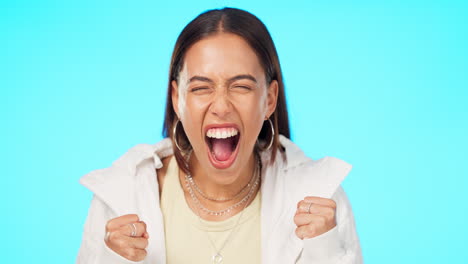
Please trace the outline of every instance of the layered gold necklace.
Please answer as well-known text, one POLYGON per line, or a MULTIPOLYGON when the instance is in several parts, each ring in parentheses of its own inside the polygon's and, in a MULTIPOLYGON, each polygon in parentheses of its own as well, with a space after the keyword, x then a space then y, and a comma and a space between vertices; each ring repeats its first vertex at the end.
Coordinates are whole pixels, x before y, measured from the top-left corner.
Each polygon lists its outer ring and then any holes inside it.
MULTIPOLYGON (((256 165, 249 183, 245 186, 236 194, 232 197, 228 198, 214 198, 210 197, 200 190, 190 174, 185 174, 186 186, 191 198, 195 205, 197 210, 197 214, 200 224, 203 224, 201 219, 200 210, 209 215, 222 216, 230 213, 236 208, 243 205, 242 211, 241 211, 235 225, 220 248, 217 248, 207 231, 205 232, 210 243, 214 251, 215 251, 211 259, 212 263, 217 264, 221 264, 223 261, 222 251, 233 235, 238 226, 246 207, 247 207, 248 202, 255 192, 260 181, 262 168, 261 160, 258 154, 255 151, 256 165), (199 193, 201 197, 207 200, 220 202, 233 200, 238 197, 248 189, 248 192, 240 201, 224 209, 216 211, 208 209, 203 205, 195 194, 194 189, 199 193)), ((190 158, 190 153, 187 157, 190 158)))

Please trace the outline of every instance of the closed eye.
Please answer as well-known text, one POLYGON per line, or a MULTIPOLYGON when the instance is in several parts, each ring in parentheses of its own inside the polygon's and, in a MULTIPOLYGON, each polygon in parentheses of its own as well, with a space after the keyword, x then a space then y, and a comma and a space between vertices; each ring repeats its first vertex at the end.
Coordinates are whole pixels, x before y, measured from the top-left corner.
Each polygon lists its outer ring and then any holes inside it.
POLYGON ((250 87, 246 86, 234 86, 234 88, 239 88, 248 90, 252 90, 250 87))
POLYGON ((193 88, 189 91, 194 92, 206 90, 210 89, 207 87, 196 87, 194 88, 193 88))

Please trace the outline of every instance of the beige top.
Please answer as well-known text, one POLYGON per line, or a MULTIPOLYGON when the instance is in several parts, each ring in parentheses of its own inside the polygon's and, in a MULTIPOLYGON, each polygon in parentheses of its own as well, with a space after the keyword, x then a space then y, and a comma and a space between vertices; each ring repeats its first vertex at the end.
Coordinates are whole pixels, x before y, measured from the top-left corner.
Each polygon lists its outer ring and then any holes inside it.
MULTIPOLYGON (((207 235, 209 235, 215 246, 219 250, 228 237, 230 233, 235 226, 241 213, 239 213, 228 219, 219 222, 200 220, 198 216, 188 207, 178 175, 178 165, 173 157, 169 163, 164 182, 161 198, 161 209, 163 214, 166 242, 167 264, 204 263, 213 263, 212 258, 216 253, 207 235)), ((238 226, 234 231, 224 247, 220 252, 223 258, 222 264, 253 263, 261 263, 260 211, 261 199, 260 190, 250 205, 246 207, 238 226)))

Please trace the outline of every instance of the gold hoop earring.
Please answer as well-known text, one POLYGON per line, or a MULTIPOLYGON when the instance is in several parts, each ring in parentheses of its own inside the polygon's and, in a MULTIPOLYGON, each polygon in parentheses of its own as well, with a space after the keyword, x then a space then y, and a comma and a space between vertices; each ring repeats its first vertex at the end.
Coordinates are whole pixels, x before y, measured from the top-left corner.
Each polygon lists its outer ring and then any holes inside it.
POLYGON ((260 145, 259 143, 257 138, 257 143, 259 147, 260 150, 263 151, 268 150, 272 147, 274 140, 275 136, 275 132, 273 123, 272 123, 271 119, 268 118, 267 120, 268 120, 270 125, 271 131, 271 139, 267 147, 261 148, 260 149, 260 145))
POLYGON ((182 152, 186 152, 185 150, 181 148, 177 140, 178 136, 177 138, 177 128, 179 123, 181 123, 181 122, 178 118, 173 128, 173 140, 175 145, 181 153, 182 152))

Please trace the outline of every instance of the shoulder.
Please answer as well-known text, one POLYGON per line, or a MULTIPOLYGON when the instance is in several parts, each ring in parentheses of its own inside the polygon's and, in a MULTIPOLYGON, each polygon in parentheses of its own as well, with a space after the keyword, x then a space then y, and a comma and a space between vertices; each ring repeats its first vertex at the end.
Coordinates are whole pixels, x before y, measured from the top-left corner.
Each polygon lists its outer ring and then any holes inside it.
POLYGON ((164 158, 172 155, 172 145, 170 139, 166 138, 155 144, 138 144, 131 148, 116 160, 114 161, 110 167, 102 169, 94 170, 84 176, 81 180, 100 176, 103 177, 108 177, 120 175, 134 175, 139 165, 145 161, 150 160, 154 162, 154 166, 158 169, 162 167, 164 158))
POLYGON ((346 177, 351 170, 352 166, 346 162, 337 158, 331 157, 325 157, 317 160, 313 160, 305 155, 303 151, 295 144, 290 140, 281 135, 280 141, 284 149, 283 155, 277 155, 274 167, 269 174, 273 177, 277 177, 276 181, 284 183, 286 191, 300 195, 304 194, 329 198, 336 192, 341 183, 346 177))
POLYGON ((128 187, 134 185, 136 176, 138 172, 138 168, 143 164, 153 163, 155 168, 159 169, 164 166, 163 162, 164 158, 172 155, 172 142, 167 138, 155 144, 139 144, 131 148, 107 168, 95 170, 85 175, 80 179, 80 183, 90 190, 96 195, 105 201, 109 200, 113 200, 119 197, 131 196, 132 188, 128 187))
POLYGON ((148 159, 153 159, 156 168, 162 167, 162 159, 168 156, 172 155, 173 152, 171 140, 167 138, 162 140, 155 144, 139 144, 131 148, 123 155, 113 163, 113 167, 114 166, 120 167, 128 169, 132 172, 134 172, 135 168, 144 161, 148 159))

